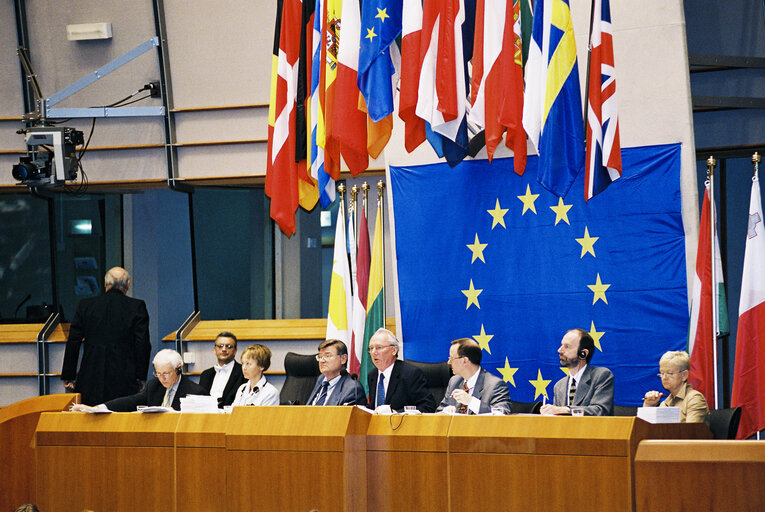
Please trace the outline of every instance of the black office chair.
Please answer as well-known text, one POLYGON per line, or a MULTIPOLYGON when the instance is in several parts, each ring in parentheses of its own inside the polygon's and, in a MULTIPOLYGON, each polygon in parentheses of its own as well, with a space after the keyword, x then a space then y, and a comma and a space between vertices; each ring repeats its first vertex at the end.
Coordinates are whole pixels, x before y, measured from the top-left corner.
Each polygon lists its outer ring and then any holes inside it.
POLYGON ((511 413, 518 414, 518 413, 533 414, 539 414, 542 405, 542 401, 530 402, 522 402, 518 401, 510 400, 511 406, 511 413))
POLYGON ((451 369, 447 362, 429 363, 410 360, 405 360, 407 363, 419 368, 424 372, 427 382, 428 387, 435 400, 436 405, 440 404, 444 397, 448 384, 449 380, 452 376, 451 369))
POLYGON ((736 437, 741 415, 741 407, 735 407, 726 409, 712 410, 708 418, 707 423, 715 439, 735 439, 736 437))
POLYGON ((624 406, 614 405, 613 412, 613 416, 637 416, 637 406, 624 406))
POLYGON ((320 373, 318 363, 315 354, 305 355, 288 352, 285 356, 284 365, 286 377, 280 393, 280 403, 284 405, 288 404, 305 405, 320 373))

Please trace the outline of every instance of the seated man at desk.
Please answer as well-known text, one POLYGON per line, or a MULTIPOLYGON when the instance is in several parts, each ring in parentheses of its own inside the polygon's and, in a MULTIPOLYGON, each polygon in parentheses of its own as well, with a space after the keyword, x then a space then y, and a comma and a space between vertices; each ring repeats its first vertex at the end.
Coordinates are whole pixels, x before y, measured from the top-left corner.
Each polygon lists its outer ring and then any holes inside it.
POLYGON ((392 410, 397 411, 403 410, 405 406, 415 406, 421 412, 433 413, 436 408, 435 400, 428 387, 424 373, 419 368, 397 359, 400 343, 392 332, 384 328, 379 328, 369 341, 368 349, 375 368, 368 372, 369 407, 374 409, 382 405, 389 405, 392 410))
POLYGON ((91 407, 81 404, 73 404, 72 411, 92 412, 98 410, 108 410, 118 412, 124 412, 135 411, 138 406, 160 406, 180 410, 180 398, 190 395, 208 395, 204 389, 182 374, 183 361, 179 353, 170 349, 163 349, 156 354, 153 360, 155 378, 148 381, 143 391, 133 395, 117 398, 96 406, 91 407))
POLYGON ((510 397, 507 384, 501 379, 481 368, 482 351, 478 343, 469 338, 461 338, 451 341, 448 361, 454 374, 450 380, 444 398, 436 411, 457 412, 463 414, 483 414, 492 412, 492 408, 499 408, 503 414, 511 413, 510 397))
POLYGON ((584 415, 596 415, 601 416, 613 414, 614 381, 612 372, 606 368, 589 366, 595 349, 594 342, 591 336, 585 330, 576 328, 568 331, 563 337, 558 352, 561 366, 567 367, 569 375, 559 380, 554 387, 554 404, 547 404, 542 406, 540 413, 544 415, 550 415, 571 414, 571 407, 582 407, 584 415))
MULTIPOLYGON (((686 351, 668 351, 659 359, 660 371, 658 375, 661 379, 663 387, 669 392, 669 396, 659 405, 666 407, 680 407, 680 422, 704 422, 709 414, 709 409, 703 394, 695 390, 687 381, 690 368, 690 357, 686 351)), ((643 406, 656 406, 664 393, 657 391, 650 391, 645 394, 643 406)))
POLYGON ((218 334, 214 342, 214 349, 218 363, 213 367, 206 369, 200 376, 199 383, 209 394, 217 399, 219 408, 232 404, 236 395, 237 390, 246 380, 243 374, 241 364, 235 361, 235 357, 237 350, 237 337, 232 333, 224 331, 218 334))
POLYGON ((306 405, 326 406, 335 405, 366 405, 366 398, 363 386, 346 371, 348 356, 347 346, 342 341, 335 339, 329 339, 321 342, 318 348, 317 358, 322 375, 318 377, 315 386, 308 399, 306 405))

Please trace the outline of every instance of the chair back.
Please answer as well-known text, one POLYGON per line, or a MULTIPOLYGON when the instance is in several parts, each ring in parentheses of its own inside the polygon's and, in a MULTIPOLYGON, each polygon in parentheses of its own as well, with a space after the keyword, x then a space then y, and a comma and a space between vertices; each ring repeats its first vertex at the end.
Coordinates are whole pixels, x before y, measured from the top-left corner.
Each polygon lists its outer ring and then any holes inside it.
POLYGON ((739 424, 741 413, 741 407, 735 407, 733 408, 720 409, 710 411, 707 423, 715 439, 735 439, 739 424))
POLYGON ((447 362, 430 363, 411 360, 405 360, 405 362, 422 370, 425 375, 428 387, 437 405, 443 400, 450 379, 452 375, 451 368, 447 362))
POLYGON ((518 401, 510 400, 511 406, 511 413, 516 414, 520 413, 531 414, 539 414, 542 405, 542 401, 530 402, 522 402, 518 401))
POLYGON ((283 405, 291 403, 296 404, 305 405, 320 373, 318 363, 315 354, 304 355, 289 352, 285 355, 284 364, 286 377, 280 393, 280 403, 283 405))
POLYGON ((613 412, 613 416, 637 416, 637 406, 626 406, 614 405, 613 412))

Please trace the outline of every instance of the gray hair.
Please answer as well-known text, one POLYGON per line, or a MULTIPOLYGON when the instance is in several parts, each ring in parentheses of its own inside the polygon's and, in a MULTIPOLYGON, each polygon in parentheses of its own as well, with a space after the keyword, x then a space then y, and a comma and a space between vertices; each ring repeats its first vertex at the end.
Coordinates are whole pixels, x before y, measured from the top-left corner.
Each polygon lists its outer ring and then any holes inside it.
POLYGON ((690 370, 690 358, 688 353, 684 351, 667 351, 660 359, 660 364, 669 364, 674 366, 680 371, 690 370))
POLYGON ((163 365, 169 363, 175 368, 182 367, 183 363, 182 357, 179 353, 174 350, 170 349, 161 349, 155 356, 153 360, 153 365, 156 366, 163 365))
POLYGON ((395 345, 400 351, 401 344, 393 332, 385 328, 379 328, 372 337, 376 336, 379 334, 384 334, 392 345, 395 345))
POLYGON ((120 267, 114 267, 106 273, 104 281, 107 288, 114 288, 126 293, 129 287, 130 275, 126 270, 120 267))

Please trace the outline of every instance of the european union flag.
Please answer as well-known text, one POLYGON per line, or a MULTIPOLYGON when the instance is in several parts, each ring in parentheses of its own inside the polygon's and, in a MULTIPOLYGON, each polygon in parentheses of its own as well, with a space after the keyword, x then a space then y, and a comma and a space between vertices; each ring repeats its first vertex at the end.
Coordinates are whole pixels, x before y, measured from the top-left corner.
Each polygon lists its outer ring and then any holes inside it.
POLYGON ((591 364, 610 368, 615 376, 615 404, 638 405, 647 390, 663 388, 656 376, 659 358, 665 351, 685 348, 688 320, 684 230, 681 217, 680 170, 680 144, 623 149, 623 177, 587 203, 579 193, 567 202, 544 189, 537 182, 538 157, 529 157, 525 175, 514 174, 512 159, 466 161, 451 169, 444 164, 390 168, 395 223, 396 251, 405 358, 424 361, 445 361, 451 339, 472 336, 483 347, 483 367, 503 377, 509 383, 512 399, 522 401, 552 399, 552 385, 563 376, 556 351, 566 330, 579 326, 592 334, 598 347, 591 364))
POLYGON ((389 48, 402 31, 402 0, 367 0, 362 3, 360 45, 357 82, 366 102, 369 115, 376 122, 386 117, 393 112, 393 101, 392 78, 395 71, 389 48))

